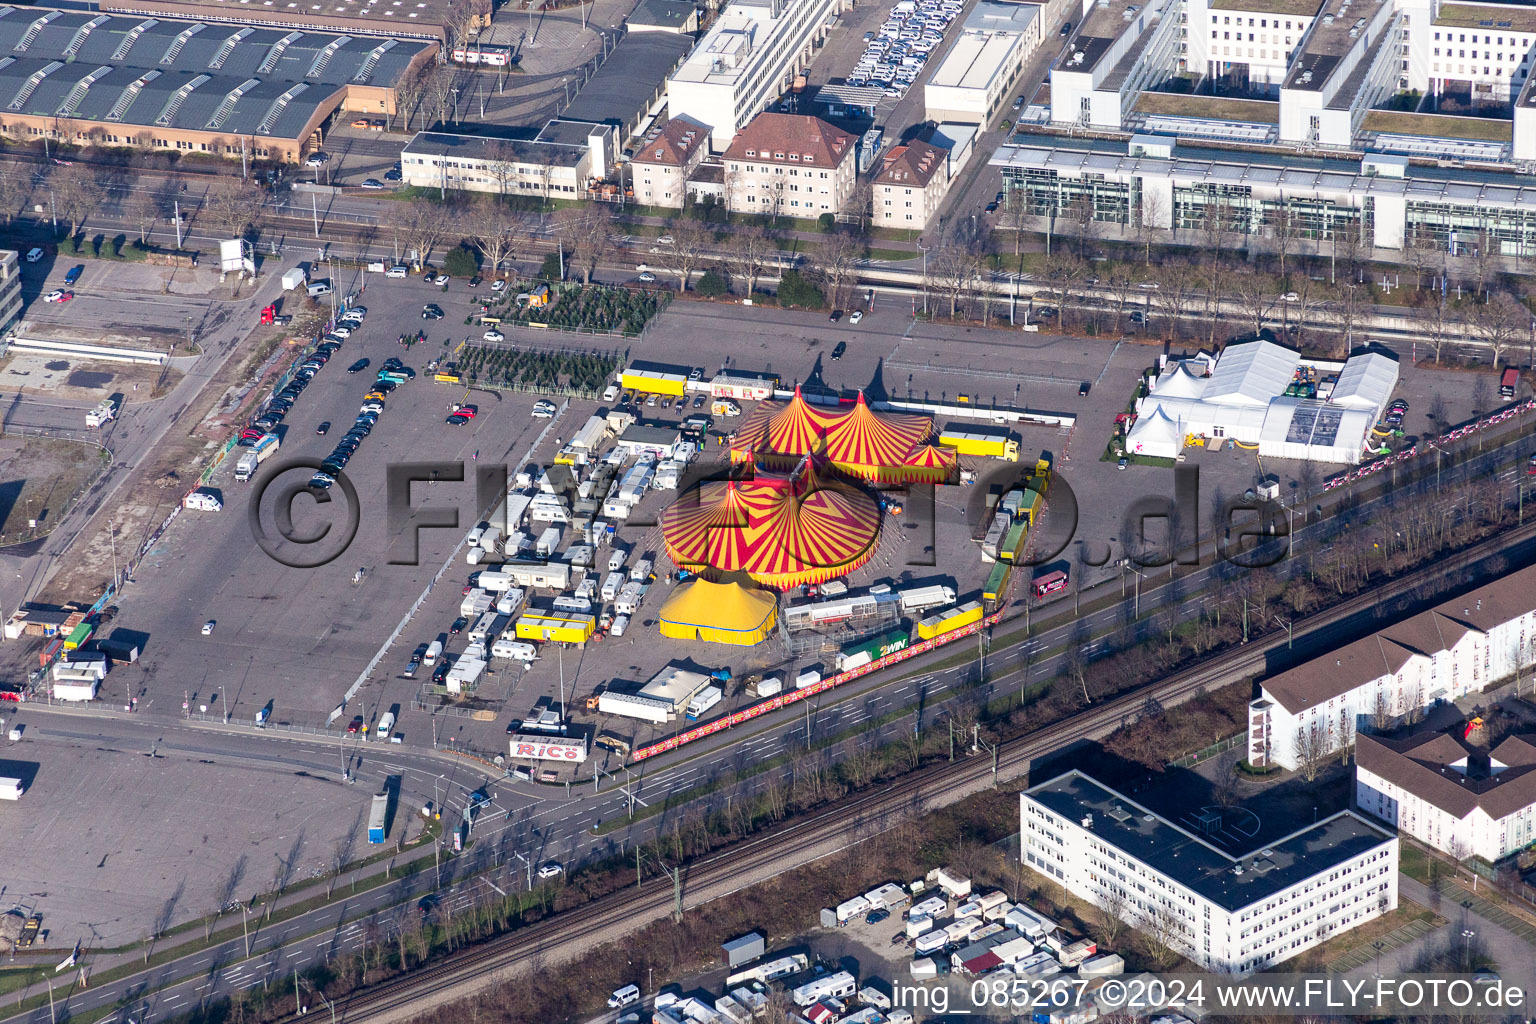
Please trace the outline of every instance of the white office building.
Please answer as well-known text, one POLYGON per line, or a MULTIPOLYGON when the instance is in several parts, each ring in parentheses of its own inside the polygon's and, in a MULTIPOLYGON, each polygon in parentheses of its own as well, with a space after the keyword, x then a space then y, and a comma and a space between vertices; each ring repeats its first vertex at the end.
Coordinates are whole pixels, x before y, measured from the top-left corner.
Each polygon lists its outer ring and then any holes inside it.
POLYGON ((1027 865, 1095 905, 1116 907, 1127 924, 1154 932, 1196 965, 1214 972, 1245 974, 1272 966, 1396 908, 1399 840, 1349 810, 1305 826, 1258 849, 1234 856, 1186 828, 1160 816, 1080 772, 1074 770, 1021 793, 1022 855, 1027 865))
POLYGON ((20 320, 22 308, 21 279, 19 255, 16 251, 0 250, 0 337, 20 320))
POLYGON ((1362 719, 1398 719, 1412 709, 1425 708, 1441 700, 1452 701, 1478 691, 1536 662, 1536 567, 1527 567, 1261 682, 1260 695, 1249 707, 1248 761, 1256 766, 1277 765, 1293 770, 1311 757, 1324 756, 1354 743, 1362 719))
POLYGON ((1009 101, 1025 62, 1041 40, 1042 8, 1032 3, 999 3, 994 0, 982 0, 967 18, 960 34, 925 86, 924 98, 928 120, 986 124, 997 111, 1009 101))
POLYGON ((821 45, 835 15, 844 8, 844 0, 730 0, 667 84, 668 113, 672 117, 687 117, 707 125, 712 131, 711 150, 722 153, 730 144, 737 132, 777 99, 792 85, 794 77, 808 67, 816 49, 821 45))
POLYGON ((1356 746, 1356 806, 1417 840, 1462 860, 1475 855, 1493 864, 1536 843, 1536 736, 1508 736, 1490 749, 1470 742, 1459 724, 1448 731, 1425 733, 1399 742, 1361 735, 1356 746))
POLYGON ((1325 251, 1340 238, 1356 237, 1388 253, 1419 245, 1458 254, 1484 248, 1506 256, 1536 256, 1536 198, 1526 177, 1536 165, 1536 13, 1527 5, 1439 0, 1100 0, 1091 4, 1051 73, 1050 131, 1021 130, 993 158, 1011 185, 1029 192, 1031 209, 1044 219, 1090 201, 1100 230, 1178 232, 1207 227, 1215 210, 1237 246, 1264 248, 1264 239, 1282 235, 1325 251), (1086 142, 1069 135, 1079 129, 1124 137, 1086 142))

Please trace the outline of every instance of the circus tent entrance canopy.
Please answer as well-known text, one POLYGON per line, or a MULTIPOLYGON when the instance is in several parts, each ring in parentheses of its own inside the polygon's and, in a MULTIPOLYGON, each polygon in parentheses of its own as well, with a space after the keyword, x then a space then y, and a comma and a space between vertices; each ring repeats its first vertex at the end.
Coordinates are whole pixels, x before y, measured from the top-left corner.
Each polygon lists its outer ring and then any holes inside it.
POLYGON ((739 428, 731 450, 732 462, 747 462, 778 469, 790 469, 805 455, 818 454, 849 475, 883 484, 931 481, 934 468, 909 464, 908 459, 934 435, 932 417, 919 415, 876 413, 869 408, 862 391, 853 405, 834 408, 818 407, 806 401, 798 387, 790 402, 761 402, 739 428))
POLYGON ((770 635, 776 622, 776 598, 766 591, 745 587, 736 582, 716 583, 701 578, 682 586, 663 604, 660 614, 660 633, 668 638, 748 646, 762 642, 770 635))
POLYGON ((661 525, 666 552, 676 565, 716 578, 742 572, 763 586, 786 589, 843 575, 866 563, 876 553, 881 514, 873 498, 847 483, 837 480, 820 460, 806 459, 791 473, 774 473, 758 468, 754 481, 706 481, 686 491, 662 514, 661 525))

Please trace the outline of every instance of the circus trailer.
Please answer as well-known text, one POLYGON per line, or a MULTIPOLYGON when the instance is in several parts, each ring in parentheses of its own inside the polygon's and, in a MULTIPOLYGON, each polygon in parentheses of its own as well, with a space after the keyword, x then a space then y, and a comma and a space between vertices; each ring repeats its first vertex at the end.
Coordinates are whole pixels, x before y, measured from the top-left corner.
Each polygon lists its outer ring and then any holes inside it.
POLYGON ((777 376, 756 377, 730 374, 720 374, 711 380, 709 386, 711 395, 716 399, 741 399, 758 401, 772 398, 778 382, 777 376))

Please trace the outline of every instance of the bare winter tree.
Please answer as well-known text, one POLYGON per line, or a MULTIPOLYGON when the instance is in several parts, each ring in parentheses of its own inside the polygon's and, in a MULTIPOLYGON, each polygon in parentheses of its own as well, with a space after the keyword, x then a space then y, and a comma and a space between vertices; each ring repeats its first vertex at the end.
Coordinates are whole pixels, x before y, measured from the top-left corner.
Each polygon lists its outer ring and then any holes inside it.
POLYGON ((487 196, 478 200, 473 206, 469 220, 470 238, 481 254, 484 265, 492 276, 498 274, 502 263, 513 258, 526 229, 523 215, 497 199, 487 196))
POLYGON ((1508 292, 1502 290, 1493 294, 1488 301, 1473 307, 1470 314, 1470 325, 1473 335, 1488 348, 1495 367, 1501 366, 1507 349, 1524 338, 1531 320, 1531 313, 1521 302, 1508 292))
POLYGON ((520 149, 514 141, 502 139, 493 141, 488 145, 485 166, 492 179, 496 183, 499 194, 506 195, 519 178, 518 165, 520 161, 520 149))
POLYGON ((20 208, 25 205, 32 192, 32 184, 30 174, 20 172, 19 168, 13 166, 5 173, 0 175, 0 224, 9 224, 20 208))
POLYGON ((729 237, 730 250, 744 276, 748 297, 752 294, 758 279, 773 260, 778 249, 778 241, 760 225, 750 224, 733 229, 729 237))
POLYGON ((1095 915, 1100 945, 1113 949, 1117 947, 1126 927, 1130 909, 1128 901, 1123 890, 1105 881, 1101 890, 1094 899, 1095 915))
POLYGON ((557 217, 557 235, 570 251, 566 258, 568 265, 574 261, 581 269, 584 283, 589 284, 599 262, 607 256, 611 246, 613 223, 612 209, 607 203, 587 202, 570 207, 560 212, 557 217))
POLYGON ((413 202, 400 204, 405 207, 400 213, 400 230, 408 248, 416 251, 418 266, 425 265, 430 261, 433 252, 456 227, 456 217, 451 209, 443 204, 417 200, 413 202))
POLYGON ((1023 240, 1028 231, 1033 219, 1029 209, 1025 192, 1017 188, 1010 188, 1006 191, 998 222, 1001 229, 1007 231, 1011 236, 1014 258, 1021 263, 1023 240))
POLYGON ((1266 212, 1266 226, 1274 252, 1278 261, 1278 271, 1282 279, 1286 278, 1289 268, 1287 263, 1297 248, 1299 237, 1298 225, 1288 199, 1283 199, 1277 207, 1266 212))
POLYGON ((214 179, 207 191, 203 211, 220 231, 230 238, 243 238, 258 225, 266 198, 261 188, 252 181, 228 176, 214 179))
POLYGON ((1186 264, 1169 261, 1156 267, 1151 282, 1158 286, 1150 292, 1153 306, 1167 321, 1166 335, 1171 338, 1177 338, 1180 333, 1180 320, 1188 309, 1197 283, 1193 269, 1186 264))
POLYGON ((679 292, 686 291, 693 275, 707 256, 714 241, 713 232, 705 225, 691 219, 683 218, 668 222, 667 228, 674 241, 668 248, 662 258, 666 266, 679 277, 679 292))
POLYGON ((815 257, 815 265, 827 283, 827 298, 835 309, 843 304, 845 289, 856 280, 859 262, 863 257, 866 248, 861 241, 850 235, 838 233, 827 237, 815 257))
POLYGON ((1044 276, 1056 301, 1060 325, 1065 329, 1068 322, 1068 301, 1073 287, 1086 276, 1086 264, 1075 256, 1058 254, 1053 256, 1046 262, 1044 276))
POLYGON ((1299 729, 1296 734, 1294 744, 1294 757, 1298 770, 1306 782, 1315 781, 1329 755, 1324 727, 1315 720, 1299 729))
POLYGON ((100 203, 103 197, 103 191, 94 165, 75 163, 49 175, 46 186, 53 201, 55 213, 69 224, 69 235, 76 235, 84 222, 100 203))
POLYGON ((1272 282, 1268 275, 1260 272, 1251 267, 1244 267, 1233 275, 1229 288, 1242 304, 1252 330, 1256 336, 1262 329, 1265 320, 1274 308, 1277 298, 1274 293, 1272 282))

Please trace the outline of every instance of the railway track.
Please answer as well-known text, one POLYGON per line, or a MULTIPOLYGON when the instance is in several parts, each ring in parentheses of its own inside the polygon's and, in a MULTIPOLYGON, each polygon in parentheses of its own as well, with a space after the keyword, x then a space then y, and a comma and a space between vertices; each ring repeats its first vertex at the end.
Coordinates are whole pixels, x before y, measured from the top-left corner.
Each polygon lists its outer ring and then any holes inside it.
MULTIPOLYGON (((683 869, 684 910, 722 897, 757 882, 762 871, 782 872, 863 841, 901 818, 945 805, 989 784, 1027 774, 1038 761, 1072 743, 1104 737, 1141 713, 1149 698, 1168 709, 1200 693, 1262 672, 1269 654, 1289 641, 1281 633, 1215 656, 1156 683, 1093 706, 1040 734, 999 743, 995 773, 992 760, 980 756, 935 766, 811 815, 802 821, 706 857, 683 869)), ((456 988, 483 983, 535 962, 558 961, 582 943, 606 940, 605 933, 634 929, 666 915, 673 906, 673 880, 661 876, 446 958, 434 965, 360 992, 338 1007, 339 1020, 360 1021, 375 1018, 403 1018, 454 997, 456 988)), ((1535 521, 1509 531, 1337 605, 1309 619, 1306 637, 1355 629, 1355 617, 1374 611, 1383 618, 1428 581, 1469 570, 1491 557, 1507 555, 1536 539, 1535 521)))

